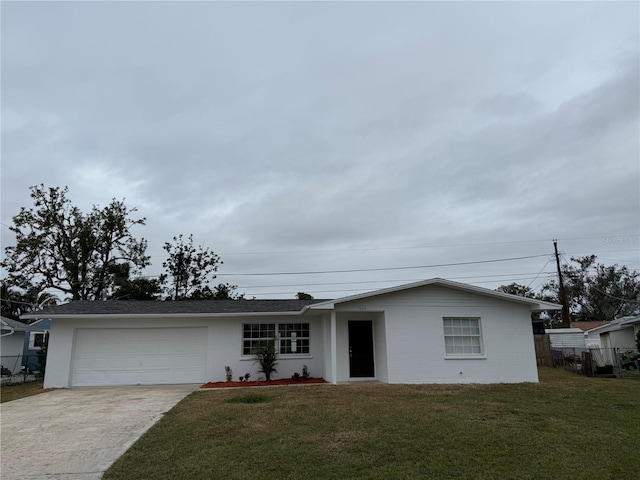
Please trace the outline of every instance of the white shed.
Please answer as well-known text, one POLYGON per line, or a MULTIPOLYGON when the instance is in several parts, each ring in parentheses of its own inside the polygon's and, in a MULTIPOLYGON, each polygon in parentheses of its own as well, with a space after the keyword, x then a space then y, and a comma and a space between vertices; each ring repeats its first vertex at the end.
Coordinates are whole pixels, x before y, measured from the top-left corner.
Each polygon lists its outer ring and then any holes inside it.
POLYGON ((545 333, 549 335, 551 347, 557 349, 564 349, 571 348, 579 350, 585 350, 587 349, 585 332, 578 328, 560 328, 558 329, 546 329, 545 333))

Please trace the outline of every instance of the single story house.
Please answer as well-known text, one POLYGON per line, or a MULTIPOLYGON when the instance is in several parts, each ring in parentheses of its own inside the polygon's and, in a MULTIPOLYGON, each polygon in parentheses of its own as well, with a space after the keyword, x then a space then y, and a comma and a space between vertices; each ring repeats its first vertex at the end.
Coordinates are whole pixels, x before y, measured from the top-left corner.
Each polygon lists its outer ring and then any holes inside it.
POLYGON ((629 316, 616 319, 606 324, 587 331, 588 339, 599 337, 599 344, 606 361, 611 364, 615 363, 613 355, 617 352, 623 352, 628 350, 637 351, 636 336, 640 329, 640 316, 629 316))
POLYGON ((0 362, 3 368, 9 370, 13 374, 21 372, 23 361, 23 348, 25 333, 31 331, 32 327, 22 322, 18 321, 2 316, 0 319, 0 362))
POLYGON ((25 333, 23 344, 23 363, 30 372, 38 372, 41 368, 40 352, 44 341, 45 335, 50 331, 51 319, 40 319, 30 324, 32 330, 25 333))
POLYGON ((609 321, 577 321, 570 323, 571 328, 577 328, 581 330, 585 333, 585 342, 588 348, 600 348, 600 339, 598 334, 591 335, 589 332, 598 327, 604 326, 609 324, 609 321))
POLYGON ((231 367, 235 379, 247 372, 254 378, 260 378, 251 352, 254 346, 267 339, 275 339, 278 352, 277 378, 287 377, 307 366, 311 376, 322 377, 334 384, 362 380, 397 383, 509 383, 538 381, 530 312, 561 309, 559 305, 436 278, 419 282, 331 300, 111 301, 76 301, 25 314, 24 318, 48 318, 52 320, 49 341, 45 388, 108 385, 200 383, 225 380, 225 366, 231 367))

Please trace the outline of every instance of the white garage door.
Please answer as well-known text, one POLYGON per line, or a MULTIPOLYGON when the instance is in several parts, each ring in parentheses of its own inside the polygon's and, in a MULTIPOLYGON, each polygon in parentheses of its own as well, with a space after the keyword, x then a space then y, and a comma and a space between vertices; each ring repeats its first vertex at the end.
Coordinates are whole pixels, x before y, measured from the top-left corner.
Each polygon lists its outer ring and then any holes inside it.
POLYGON ((125 328, 123 329, 76 329, 71 370, 71 386, 79 386, 158 384, 203 383, 205 378, 207 328, 125 328))

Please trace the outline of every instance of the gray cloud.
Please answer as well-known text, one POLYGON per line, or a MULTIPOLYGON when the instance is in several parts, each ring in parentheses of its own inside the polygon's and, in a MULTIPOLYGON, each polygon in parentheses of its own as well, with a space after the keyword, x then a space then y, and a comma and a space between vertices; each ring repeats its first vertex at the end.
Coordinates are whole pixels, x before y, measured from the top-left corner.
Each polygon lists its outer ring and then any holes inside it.
MULTIPOLYGON (((258 3, 90 2, 5 4, 2 19, 2 221, 7 224, 20 207, 29 204, 29 184, 70 185, 72 199, 84 208, 123 196, 149 220, 141 233, 149 238, 154 264, 147 274, 159 274, 163 242, 179 233, 191 234, 223 255, 226 272, 319 270, 442 263, 550 252, 550 238, 565 238, 567 252, 604 254, 640 269, 638 253, 602 241, 610 236, 639 234, 639 46, 638 4, 552 3, 258 3)), ((442 276, 482 276, 540 270, 546 259, 512 265, 489 264, 478 267, 324 276, 332 282, 368 280, 379 282, 442 276)), ((279 277, 257 279, 241 276, 224 278, 242 285, 285 284, 279 277)), ((318 276, 294 277, 299 282, 319 283, 318 276)), ((252 293, 282 291, 262 286, 252 293)))

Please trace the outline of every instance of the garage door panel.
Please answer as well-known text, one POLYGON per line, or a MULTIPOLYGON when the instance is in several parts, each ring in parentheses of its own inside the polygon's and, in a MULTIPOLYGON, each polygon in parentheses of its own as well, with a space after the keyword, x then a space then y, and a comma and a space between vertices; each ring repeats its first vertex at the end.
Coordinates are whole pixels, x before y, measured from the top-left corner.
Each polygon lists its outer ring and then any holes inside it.
POLYGON ((77 329, 74 344, 71 385, 77 386, 148 384, 200 383, 205 381, 207 327, 195 327, 193 328, 154 328, 142 329, 138 328, 122 329, 77 329))

